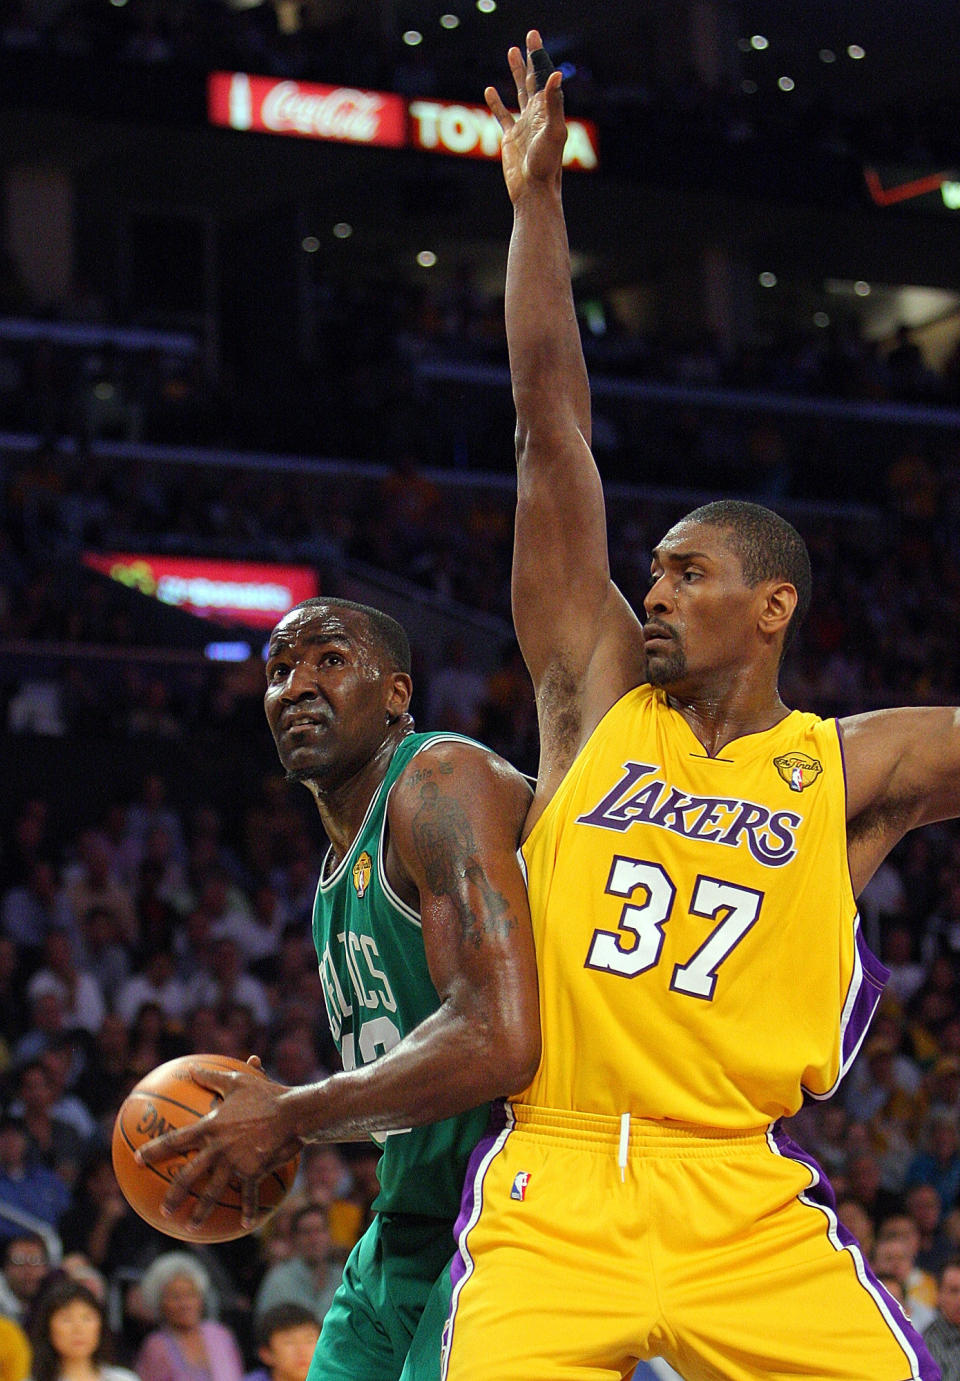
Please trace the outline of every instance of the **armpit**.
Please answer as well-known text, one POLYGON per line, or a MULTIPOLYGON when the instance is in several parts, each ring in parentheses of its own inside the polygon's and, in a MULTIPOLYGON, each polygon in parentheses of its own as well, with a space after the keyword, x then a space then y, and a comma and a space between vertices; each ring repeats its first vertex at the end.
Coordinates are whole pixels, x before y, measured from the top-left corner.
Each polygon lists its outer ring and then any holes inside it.
POLYGON ((579 696, 580 684, 568 663, 562 659, 551 665, 539 689, 538 708, 542 747, 549 750, 551 756, 571 761, 579 749, 583 718, 579 696))
POLYGON ((889 848, 915 824, 917 804, 917 798, 902 797, 869 806, 852 819, 847 822, 847 834, 848 844, 889 840, 889 848))

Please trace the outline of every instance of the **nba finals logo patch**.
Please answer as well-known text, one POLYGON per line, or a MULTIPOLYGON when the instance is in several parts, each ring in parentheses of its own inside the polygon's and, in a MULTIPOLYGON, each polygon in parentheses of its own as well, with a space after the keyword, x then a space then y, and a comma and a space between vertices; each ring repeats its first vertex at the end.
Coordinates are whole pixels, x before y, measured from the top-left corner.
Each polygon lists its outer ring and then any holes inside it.
POLYGON ((528 1185, 531 1177, 530 1172, 520 1171, 515 1176, 511 1190, 510 1195, 511 1200, 523 1202, 525 1199, 528 1185))
POLYGON ((353 866, 352 873, 353 882, 358 899, 363 899, 368 888, 372 872, 372 861, 368 851, 363 851, 353 866))
POLYGON ((774 763, 781 777, 794 792, 801 792, 813 784, 823 770, 820 762, 802 753, 792 753, 773 759, 774 763))

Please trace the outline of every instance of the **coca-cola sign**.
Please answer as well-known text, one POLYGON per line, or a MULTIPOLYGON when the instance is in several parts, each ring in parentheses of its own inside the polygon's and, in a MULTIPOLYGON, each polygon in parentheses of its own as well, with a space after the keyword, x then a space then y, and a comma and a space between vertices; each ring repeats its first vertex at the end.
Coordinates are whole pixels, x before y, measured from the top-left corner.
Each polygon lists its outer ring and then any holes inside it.
POLYGON ((212 73, 208 79, 208 112, 211 123, 224 127, 323 140, 402 147, 406 142, 406 105, 402 98, 391 94, 366 91, 349 87, 336 87, 236 73, 212 73))
MULTIPOLYGON (((212 124, 244 131, 250 130, 304 138, 395 147, 410 147, 462 157, 499 160, 501 131, 497 120, 486 107, 423 99, 407 101, 395 94, 285 80, 246 74, 217 72, 208 77, 208 113, 212 124)), ((563 166, 574 170, 593 171, 598 165, 597 131, 593 122, 569 119, 563 166)))

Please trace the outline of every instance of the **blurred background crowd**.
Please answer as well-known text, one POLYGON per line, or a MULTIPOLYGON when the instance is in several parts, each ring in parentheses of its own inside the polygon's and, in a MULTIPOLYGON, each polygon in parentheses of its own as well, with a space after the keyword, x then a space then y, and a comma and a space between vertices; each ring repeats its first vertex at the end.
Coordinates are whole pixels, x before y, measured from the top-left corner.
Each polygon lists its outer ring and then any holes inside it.
MULTIPOLYGON (((376 1193, 375 1146, 311 1147, 289 1201, 261 1233, 216 1247, 177 1244, 141 1223, 119 1195, 108 1154, 113 1118, 126 1091, 153 1066, 181 1052, 257 1053, 271 1077, 297 1084, 336 1068, 309 934, 312 899, 325 843, 307 794, 284 784, 262 713, 262 630, 195 617, 94 566, 107 553, 298 564, 326 591, 386 607, 413 635, 416 724, 473 733, 530 773, 537 767, 535 708, 509 622, 513 423, 502 321, 503 263, 509 220, 495 165, 206 128, 203 79, 214 68, 474 103, 531 22, 566 69, 568 113, 596 122, 601 171, 566 179, 578 309, 594 390, 596 453, 606 481, 613 575, 635 605, 643 598, 651 548, 674 519, 704 498, 730 492, 773 504, 800 527, 814 556, 814 604, 782 677, 785 702, 828 715, 960 698, 960 269, 950 202, 960 99, 904 8, 895 34, 869 7, 805 5, 640 2, 615 16, 552 0, 548 21, 517 6, 164 0, 0 0, 0 746, 5 768, 0 814, 0 1381, 113 1381, 100 1341, 112 1334, 115 1362, 149 1381, 237 1380, 302 1381, 313 1337, 376 1193), (901 201, 871 201, 863 171, 876 165, 901 201)), ((802 1110, 791 1130, 830 1173, 843 1219, 921 1327, 939 1319, 937 1277, 960 1248, 960 829, 950 821, 909 836, 860 899, 869 942, 893 972, 879 1016, 837 1097, 802 1110)), ((935 6, 942 44, 958 16, 935 6)))

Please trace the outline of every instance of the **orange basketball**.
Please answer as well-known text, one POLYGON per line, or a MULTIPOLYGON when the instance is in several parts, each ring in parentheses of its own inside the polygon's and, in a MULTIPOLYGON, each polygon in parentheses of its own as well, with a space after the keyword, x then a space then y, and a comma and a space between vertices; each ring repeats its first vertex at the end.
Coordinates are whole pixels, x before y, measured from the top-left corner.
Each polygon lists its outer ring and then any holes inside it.
POLYGON ((112 1159, 117 1180, 127 1201, 146 1222, 168 1235, 185 1241, 220 1242, 235 1239, 261 1226, 278 1207, 296 1176, 299 1156, 268 1176, 259 1183, 259 1213, 251 1229, 241 1226, 240 1182, 232 1181, 203 1225, 195 1232, 186 1226, 197 1200, 191 1193, 172 1218, 161 1216, 160 1209, 172 1179, 188 1158, 181 1154, 155 1166, 138 1165, 133 1156, 137 1148, 161 1134, 196 1121, 221 1101, 220 1096, 196 1083, 189 1073, 193 1065, 233 1070, 252 1069, 242 1061, 228 1056, 200 1054, 178 1057, 154 1069, 130 1091, 116 1117, 112 1139, 112 1159))

